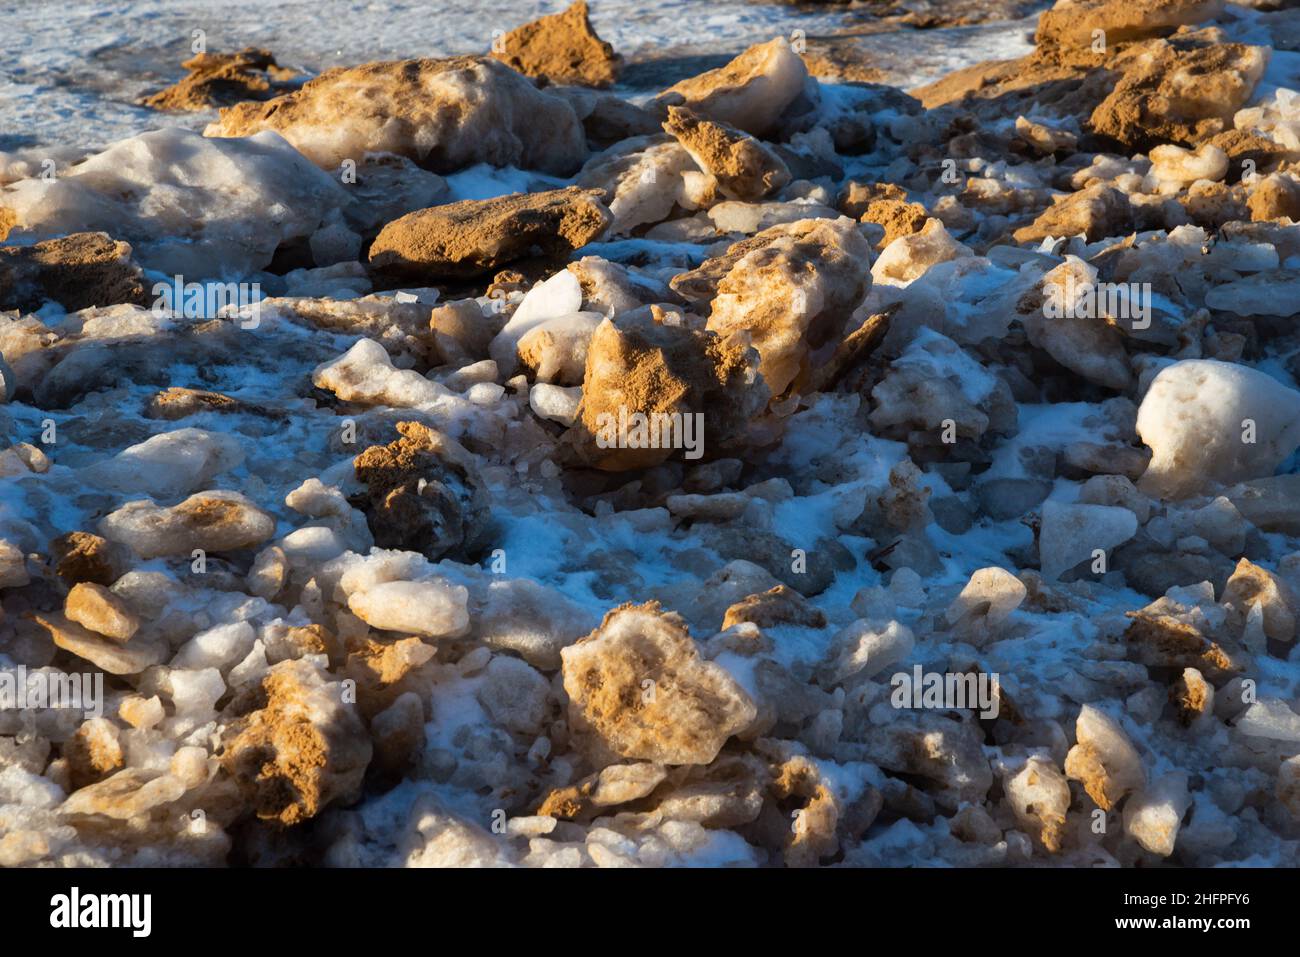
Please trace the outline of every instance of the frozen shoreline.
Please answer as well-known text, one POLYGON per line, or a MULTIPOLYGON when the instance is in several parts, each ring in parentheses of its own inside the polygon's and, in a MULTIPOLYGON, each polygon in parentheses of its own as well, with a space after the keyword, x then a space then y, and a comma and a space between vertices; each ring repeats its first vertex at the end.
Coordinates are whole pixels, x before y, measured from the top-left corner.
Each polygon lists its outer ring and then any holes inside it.
MULTIPOLYGON (((175 81, 184 73, 179 63, 190 56, 192 30, 203 29, 208 51, 231 52, 250 46, 269 48, 283 65, 315 75, 329 68, 373 61, 487 52, 496 32, 562 8, 564 4, 517 0, 492 5, 491 25, 483 22, 481 3, 459 0, 438 4, 436 13, 423 3, 361 3, 350 0, 299 0, 271 5, 248 0, 224 4, 218 17, 197 0, 135 0, 104 5, 87 1, 55 5, 39 0, 0 2, 0 19, 13 27, 0 36, 0 152, 48 148, 96 150, 126 136, 170 125, 200 129, 213 115, 162 114, 136 105, 137 99, 175 81)), ((610 0, 596 4, 591 18, 597 31, 634 63, 675 57, 724 59, 750 45, 801 29, 810 37, 835 35, 851 24, 844 11, 833 6, 821 11, 741 0, 703 4, 689 0, 664 0, 648 5, 637 0, 610 0)), ((1020 55, 1029 50, 1034 18, 1018 22, 906 32, 907 51, 897 51, 897 33, 864 36, 857 41, 868 54, 881 54, 888 82, 908 88, 980 60, 1020 55)), ((699 70, 683 64, 668 83, 699 70)))

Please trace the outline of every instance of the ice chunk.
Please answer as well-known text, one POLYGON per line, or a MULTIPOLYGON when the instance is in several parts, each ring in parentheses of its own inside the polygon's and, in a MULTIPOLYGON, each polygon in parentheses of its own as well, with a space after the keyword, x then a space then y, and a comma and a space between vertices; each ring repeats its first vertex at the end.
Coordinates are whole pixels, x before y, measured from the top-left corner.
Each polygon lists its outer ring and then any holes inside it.
POLYGON ((1007 385, 949 338, 927 328, 920 331, 870 394, 876 405, 869 416, 875 427, 906 426, 913 429, 946 429, 950 423, 960 438, 979 438, 986 430, 1013 431, 1016 424, 1016 408, 1007 385))
POLYGON ((160 642, 144 642, 138 638, 128 643, 123 644, 95 633, 61 615, 51 614, 47 616, 33 615, 34 622, 47 630, 55 645, 90 662, 109 674, 120 675, 138 674, 163 659, 166 649, 160 642))
POLYGON ((779 189, 791 180, 790 172, 779 156, 760 141, 728 126, 701 117, 684 107, 670 106, 664 128, 686 148, 698 166, 716 179, 720 191, 728 198, 745 201, 757 201, 779 189))
POLYGON ((245 657, 251 649, 255 640, 255 633, 252 625, 245 621, 228 624, 218 625, 194 636, 179 651, 171 662, 172 668, 187 669, 203 669, 214 668, 226 672, 245 657))
POLYGON ((1018 821, 1042 841, 1049 852, 1060 851, 1066 823, 1066 817, 1071 801, 1071 793, 1065 776, 1047 759, 1035 756, 1030 758, 1022 770, 1006 782, 1005 792, 1018 821))
POLYGON ((274 129, 320 166, 333 170, 349 159, 359 163, 367 153, 393 153, 444 174, 477 163, 538 169, 558 175, 571 174, 585 153, 583 128, 569 103, 491 58, 464 56, 375 62, 325 72, 293 92, 266 102, 247 101, 223 110, 220 119, 206 128, 205 135, 217 137, 245 137, 260 130, 274 129))
POLYGON ((538 192, 520 193, 480 200, 466 200, 412 212, 385 225, 369 249, 370 268, 390 280, 424 283, 434 279, 464 279, 487 275, 513 261, 530 257, 559 258, 597 239, 611 223, 611 215, 602 204, 604 193, 575 187, 538 192))
POLYGON ((718 664, 703 661, 682 620, 673 614, 663 614, 656 603, 638 606, 625 605, 609 613, 598 631, 562 651, 564 686, 569 698, 570 724, 594 758, 611 755, 673 764, 709 764, 729 737, 747 727, 758 716, 755 704, 733 677, 718 664))
POLYGON ((1274 574, 1242 557, 1226 584, 1219 602, 1232 610, 1239 626, 1244 626, 1244 618, 1258 607, 1264 633, 1270 639, 1282 642, 1289 642, 1295 639, 1296 627, 1294 604, 1295 600, 1284 583, 1274 574))
POLYGON ((369 405, 386 405, 396 407, 413 407, 431 404, 451 394, 449 390, 409 369, 395 369, 385 348, 373 339, 362 338, 342 356, 319 366, 313 371, 312 381, 318 388, 327 389, 345 401, 369 405))
POLYGON ((26 568, 26 558, 21 548, 7 540, 0 538, 0 587, 6 588, 23 586, 29 583, 30 576, 26 568))
POLYGON ((1126 833, 1134 838, 1147 851, 1166 858, 1173 853, 1182 819, 1191 803, 1187 785, 1187 775, 1182 772, 1173 772, 1157 779, 1146 789, 1129 800, 1124 809, 1123 818, 1126 833))
POLYGON ((1123 507, 1133 512, 1140 524, 1145 524, 1150 516, 1151 504, 1148 498, 1140 493, 1129 479, 1123 475, 1109 474, 1090 475, 1080 492, 1080 503, 1123 507))
POLYGON ((517 347, 526 333, 548 320, 581 312, 582 290, 578 277, 567 269, 561 271, 531 288, 490 346, 490 352, 503 376, 512 376, 518 365, 517 347))
POLYGON ((355 614, 372 627, 430 637, 452 637, 464 634, 469 624, 466 588, 439 580, 417 582, 397 581, 378 583, 348 597, 348 606, 355 614))
POLYGON ((270 669, 261 684, 264 696, 247 699, 264 706, 241 717, 227 732, 222 763, 260 818, 293 825, 313 816, 332 801, 352 801, 359 795, 364 774, 373 754, 373 746, 355 706, 349 703, 340 684, 332 681, 304 660, 280 662, 270 669))
POLYGON ((778 233, 764 245, 741 257, 719 282, 706 328, 725 337, 737 331, 747 332, 760 357, 760 372, 775 398, 793 384, 798 388, 803 378, 825 358, 828 341, 839 342, 849 317, 870 288, 869 246, 848 217, 815 223, 798 238, 778 233))
POLYGON ((688 179, 691 175, 700 176, 689 153, 676 142, 661 143, 650 137, 637 137, 616 144, 588 161, 578 179, 579 186, 603 190, 609 198, 609 211, 613 218, 609 230, 611 236, 625 236, 641 225, 661 223, 671 215, 675 207, 693 209, 700 205, 698 196, 692 197, 688 179))
POLYGON ((977 570, 944 614, 949 624, 954 624, 970 612, 982 609, 989 625, 996 626, 1006 619, 1024 600, 1027 593, 1026 586, 1013 574, 999 567, 994 566, 977 570))
POLYGON ((1300 394, 1263 373, 1245 366, 1213 360, 1185 360, 1163 368, 1153 381, 1139 408, 1136 426, 1139 436, 1153 451, 1153 457, 1138 486, 1146 493, 1166 498, 1182 498, 1218 483, 1230 483, 1269 476, 1300 444, 1300 394))
POLYGON ((871 275, 876 282, 888 285, 903 286, 918 278, 934 265, 958 258, 972 256, 971 250, 951 237, 941 221, 937 219, 930 219, 920 232, 897 238, 884 249, 871 268, 871 275))
POLYGON ((1205 294, 1205 303, 1209 308, 1235 313, 1242 316, 1263 315, 1289 317, 1300 311, 1300 269, 1272 269, 1211 287, 1205 294))
POLYGON ((819 682, 826 687, 833 687, 856 675, 869 678, 905 660, 911 655, 915 641, 911 630, 895 620, 881 625, 859 620, 847 626, 832 639, 828 660, 819 669, 819 682))
POLYGON ((1097 550, 1108 550, 1133 538, 1138 529, 1137 518, 1129 509, 1115 506, 1068 504, 1048 500, 1043 506, 1039 541, 1041 574, 1048 580, 1056 579, 1082 561, 1094 558, 1097 550))
POLYGON ((172 670, 166 678, 176 716, 194 724, 209 720, 213 715, 217 701, 226 693, 226 685, 219 670, 213 667, 190 670, 172 670))
POLYGON ((1300 716, 1283 701, 1275 698, 1262 698, 1250 705, 1236 722, 1235 729, 1243 735, 1281 742, 1292 745, 1300 741, 1300 716))
POLYGON ((518 360, 537 382, 552 383, 561 386, 579 386, 583 381, 589 343, 596 328, 604 318, 600 312, 580 312, 546 320, 532 327, 517 342, 518 360))
POLYGON ((495 723, 510 731, 534 735, 541 733, 546 715, 551 685, 542 674, 520 659, 499 655, 493 658, 485 671, 482 684, 477 693, 477 699, 495 723))
POLYGON ((539 416, 566 426, 572 425, 576 421, 582 397, 582 390, 580 386, 569 388, 539 382, 531 388, 529 395, 530 408, 539 416))
POLYGON ((126 602, 102 585, 89 582, 79 582, 72 587, 65 601, 65 613, 69 619, 101 635, 123 643, 129 640, 139 628, 140 620, 130 609, 126 602))
MULTIPOLYGON (((1121 333, 1103 315, 1109 307, 1097 286, 1098 269, 1071 255, 1065 262, 1046 273, 1043 278, 1044 303, 1041 309, 1032 309, 1022 315, 1024 327, 1031 344, 1046 351, 1061 364, 1089 381, 1117 390, 1129 388, 1133 378, 1121 333)), ((1115 287, 1125 295, 1117 298, 1114 319, 1128 318, 1126 314, 1138 305, 1128 306, 1127 285, 1115 287)))
POLYGON ((1195 151, 1168 144, 1152 148, 1149 155, 1153 165, 1147 179, 1148 188, 1156 192, 1174 194, 1186 186, 1199 180, 1218 181, 1227 173, 1229 163, 1228 156, 1220 147, 1205 142, 1195 151))
POLYGON ((195 548, 214 553, 251 547, 271 538, 275 530, 275 520, 238 492, 216 490, 198 493, 167 509, 147 500, 130 502, 101 519, 99 529, 105 538, 128 545, 141 558, 150 558, 165 555, 189 555, 195 548))
POLYGON ((1064 769, 1068 777, 1081 782, 1098 807, 1108 811, 1124 794, 1146 787, 1146 774, 1136 750, 1118 723, 1105 713, 1090 705, 1084 703, 1076 722, 1076 742, 1067 755, 1064 769))
POLYGON ((93 481, 111 488, 159 498, 169 498, 189 494, 205 487, 213 477, 238 466, 244 459, 244 451, 238 439, 233 435, 194 428, 184 428, 153 436, 147 440, 127 448, 109 460, 92 466, 86 471, 93 481))
MULTIPOLYGON (((664 105, 684 104, 696 112, 759 137, 777 132, 782 115, 806 90, 809 77, 806 66, 785 38, 778 37, 768 42, 751 47, 724 66, 682 81, 659 95, 658 102, 664 105)), ((817 88, 815 83, 811 85, 815 95, 817 88)))
POLYGON ((587 610, 560 592, 528 579, 500 579, 493 575, 484 591, 474 594, 478 610, 474 616, 475 635, 489 648, 513 651, 538 668, 554 670, 560 667, 560 650, 590 631, 598 623, 587 610))
POLYGON ((2 202, 16 213, 19 226, 39 235, 60 235, 84 231, 103 231, 130 242, 139 263, 168 276, 181 275, 188 281, 222 277, 234 279, 268 266, 281 243, 311 237, 330 211, 350 202, 343 187, 272 131, 237 139, 210 139, 182 128, 166 128, 125 139, 55 177, 24 180, 5 192, 2 202))

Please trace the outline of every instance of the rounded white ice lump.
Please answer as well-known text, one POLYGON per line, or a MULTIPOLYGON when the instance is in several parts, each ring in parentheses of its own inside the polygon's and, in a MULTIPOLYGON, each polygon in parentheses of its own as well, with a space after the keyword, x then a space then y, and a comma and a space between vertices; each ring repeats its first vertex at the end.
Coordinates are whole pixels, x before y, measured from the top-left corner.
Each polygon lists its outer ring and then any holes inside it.
POLYGON ((998 625, 1020 606, 1027 594, 1026 586, 1012 573, 1000 567, 993 566, 980 569, 973 573, 969 581, 947 610, 945 616, 949 624, 954 624, 973 609, 984 606, 987 619, 990 625, 998 625))
POLYGON ((348 603, 350 610, 372 627, 430 637, 448 637, 462 635, 468 627, 467 589, 441 581, 391 581, 377 584, 349 596, 348 603))
POLYGON ((1136 424, 1138 434, 1154 453, 1138 487, 1147 494, 1164 498, 1183 498, 1215 484, 1230 484, 1249 479, 1271 476, 1279 464, 1300 445, 1300 393, 1249 367, 1212 360, 1185 360, 1166 367, 1155 377, 1139 408, 1136 424))

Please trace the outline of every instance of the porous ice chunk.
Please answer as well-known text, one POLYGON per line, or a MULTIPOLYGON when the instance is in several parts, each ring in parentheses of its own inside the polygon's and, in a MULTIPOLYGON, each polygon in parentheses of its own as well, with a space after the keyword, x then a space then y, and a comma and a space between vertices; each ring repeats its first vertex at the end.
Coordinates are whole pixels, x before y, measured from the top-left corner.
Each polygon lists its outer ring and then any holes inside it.
POLYGON ((1060 851, 1068 811, 1071 801, 1071 795, 1067 779, 1050 760, 1035 755, 1029 759, 1023 769, 1006 782, 1005 790, 1017 820, 1041 841, 1049 852, 1060 851))
POLYGON ((138 638, 124 644, 93 632, 61 615, 51 614, 47 616, 35 615, 33 620, 48 632, 54 644, 76 656, 85 659, 109 674, 120 675, 137 674, 162 661, 166 649, 160 642, 145 642, 138 638))
POLYGON ((1168 0, 1158 3, 1132 3, 1125 0, 1059 0, 1040 16, 1034 40, 1042 48, 1075 48, 1093 43, 1098 31, 1104 35, 1107 43, 1114 44, 1165 34, 1182 25, 1192 25, 1213 19, 1223 11, 1224 0, 1168 0))
POLYGON ((194 494, 173 507, 163 507, 146 500, 130 502, 101 519, 99 529, 104 538, 127 545, 143 559, 166 555, 189 555, 195 548, 211 553, 251 547, 271 538, 275 530, 275 520, 239 492, 215 490, 194 494))
POLYGON ((128 767, 105 779, 77 790, 59 808, 64 815, 95 815, 124 821, 147 814, 156 808, 173 803, 185 795, 186 787, 181 780, 167 773, 160 773, 156 770, 128 767))
POLYGON ((747 332, 761 359, 760 372, 775 398, 793 384, 798 387, 824 359, 828 341, 838 343, 848 319, 870 289, 869 246, 848 217, 813 223, 798 237, 778 233, 764 245, 742 256, 719 282, 706 328, 725 337, 739 331, 747 332))
POLYGON ((691 155, 697 165, 717 181, 719 190, 730 199, 745 201, 757 201, 779 189, 790 181, 791 175, 785 164, 776 153, 760 141, 726 125, 700 117, 685 107, 670 106, 664 129, 675 137, 691 155))
POLYGON ((140 620, 123 600, 102 585, 89 582, 79 582, 71 588, 65 600, 65 614, 71 620, 101 635, 123 643, 129 640, 139 628, 140 620))
POLYGON ((740 684, 720 665, 702 660, 698 649, 679 616, 661 613, 656 603, 623 606, 609 613, 598 630, 562 651, 564 686, 570 698, 569 713, 571 725, 593 757, 607 764, 613 756, 675 764, 709 764, 729 737, 750 725, 758 715, 754 702, 740 684))
POLYGON ((531 257, 559 258, 601 237, 613 219, 602 204, 603 194, 598 191, 570 187, 539 192, 515 193, 483 200, 464 200, 413 212, 386 224, 369 248, 369 267, 390 281, 424 284, 435 279, 464 279, 488 275, 511 262, 531 257))
POLYGON ((652 137, 638 137, 614 145, 588 161, 578 179, 579 186, 604 190, 609 199, 609 211, 612 216, 609 232, 611 236, 624 236, 641 226, 661 223, 671 215, 675 207, 694 209, 700 205, 700 197, 692 195, 691 185, 694 177, 701 177, 690 154, 676 142, 658 142, 652 137))
POLYGON ((313 816, 332 801, 352 801, 359 795, 364 774, 374 751, 357 708, 349 703, 342 686, 304 660, 282 661, 271 668, 261 682, 263 696, 250 696, 245 701, 263 706, 244 715, 226 729, 222 763, 260 819, 293 825, 313 816))
POLYGON ((611 765, 571 786, 553 790, 539 806, 538 813, 564 818, 574 818, 591 809, 615 806, 645 797, 667 778, 667 770, 663 765, 648 762, 611 765))
POLYGON ((434 559, 476 548, 485 538, 489 516, 489 498, 474 455, 445 433, 414 421, 396 422, 397 439, 387 444, 370 446, 353 460, 354 478, 366 486, 366 496, 357 499, 365 511, 366 525, 375 543, 382 547, 409 549, 434 559))
POLYGON ((1258 613, 1260 626, 1267 638, 1287 643, 1295 639, 1296 631, 1296 599, 1288 587, 1278 576, 1243 557, 1239 560, 1220 597, 1221 604, 1230 609, 1239 626, 1243 628, 1251 613, 1258 613))
POLYGON ((147 698, 139 695, 128 695, 120 704, 118 710, 119 717, 129 725, 134 728, 146 730, 155 726, 163 720, 166 714, 161 701, 158 695, 153 695, 147 698))
POLYGON ((1092 705, 1083 704, 1076 722, 1076 743, 1067 754, 1065 768, 1067 777, 1081 781, 1097 806, 1107 811, 1128 792, 1145 788, 1147 778, 1140 757, 1126 734, 1115 720, 1092 705))
POLYGON ((295 91, 266 102, 247 101, 223 110, 219 120, 206 128, 205 135, 215 137, 245 137, 260 130, 276 130, 314 162, 331 170, 350 159, 359 164, 368 152, 402 155, 435 172, 448 173, 476 163, 537 169, 557 175, 571 174, 585 153, 584 129, 568 101, 538 86, 505 65, 487 57, 462 56, 374 62, 327 71, 295 91))
POLYGON ((659 321, 647 310, 638 310, 601 322, 590 342, 580 418, 569 433, 584 459, 604 471, 619 471, 649 467, 664 462, 675 454, 674 446, 683 446, 685 457, 699 457, 699 446, 685 428, 675 441, 649 440, 647 422, 698 421, 693 415, 707 416, 710 448, 714 452, 747 442, 750 420, 768 404, 769 390, 758 374, 759 357, 742 331, 724 338, 715 333, 659 321))

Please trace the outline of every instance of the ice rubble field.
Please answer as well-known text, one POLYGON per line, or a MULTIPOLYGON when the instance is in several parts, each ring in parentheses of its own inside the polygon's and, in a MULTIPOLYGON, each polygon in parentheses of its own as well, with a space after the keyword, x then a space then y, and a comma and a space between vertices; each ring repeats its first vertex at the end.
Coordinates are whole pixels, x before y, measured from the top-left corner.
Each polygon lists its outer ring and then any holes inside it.
MULTIPOLYGON (((358 3, 354 0, 293 0, 269 6, 257 0, 223 2, 218 15, 210 4, 191 0, 135 0, 115 4, 9 0, 0 4, 0 20, 13 26, 0 35, 0 111, 7 125, 0 133, 0 150, 60 146, 78 155, 160 124, 203 128, 184 115, 160 115, 135 104, 136 97, 158 86, 189 53, 193 29, 204 29, 209 49, 231 51, 250 45, 269 47, 283 64, 314 73, 373 60, 485 53, 495 33, 551 12, 555 5, 529 0, 494 1, 486 17, 482 0, 439 0, 435 11, 422 1, 358 3)), ((843 8, 752 3, 745 0, 607 0, 594 6, 590 17, 599 35, 627 57, 715 55, 801 28, 810 37, 829 35, 845 26, 843 8)), ((890 35, 866 36, 859 41, 872 58, 886 57, 891 82, 908 87, 986 58, 1015 56, 1025 52, 1033 18, 1012 23, 991 23, 910 33, 904 45, 890 35)))
MULTIPOLYGON (((105 675, 102 717, 57 707, 0 709, 0 865, 286 864, 391 865, 1296 865, 1300 846, 1300 501, 1296 315, 1300 308, 1300 100, 1296 18, 1203 1, 1138 5, 1097 0, 1044 15, 1034 48, 1009 65, 980 64, 906 96, 892 87, 817 82, 783 37, 765 42, 647 102, 529 80, 488 58, 363 67, 323 77, 286 100, 228 108, 202 132, 175 127, 130 136, 43 179, 38 150, 7 158, 0 195, 0 291, 19 306, 0 317, 0 662, 12 672, 105 675), (625 410, 703 415, 704 454, 598 441, 603 420, 625 410), (174 277, 259 283, 266 300, 213 317, 154 311, 144 290, 174 277), (997 675, 993 706, 895 706, 894 675, 997 675), (1095 304, 1109 283, 1146 291, 1146 315, 1100 314, 1095 304)), ((616 49, 624 36, 611 2, 592 21, 616 49)), ((296 38, 319 54, 330 33, 296 38)))

